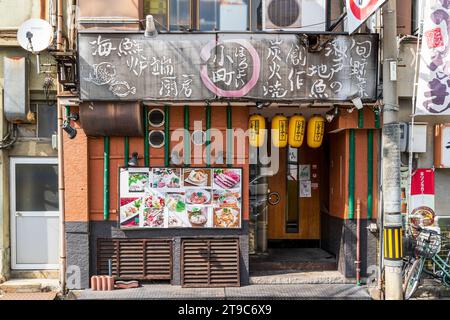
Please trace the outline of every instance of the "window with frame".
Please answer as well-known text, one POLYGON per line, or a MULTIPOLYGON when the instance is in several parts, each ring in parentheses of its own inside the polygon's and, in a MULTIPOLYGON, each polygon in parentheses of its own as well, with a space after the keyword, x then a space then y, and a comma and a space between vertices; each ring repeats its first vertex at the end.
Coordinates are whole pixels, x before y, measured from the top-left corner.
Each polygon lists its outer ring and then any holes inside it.
POLYGON ((159 31, 184 31, 188 30, 203 31, 237 31, 258 30, 262 30, 262 0, 163 0, 144 0, 143 11, 144 16, 152 14, 156 22, 156 26, 159 31))

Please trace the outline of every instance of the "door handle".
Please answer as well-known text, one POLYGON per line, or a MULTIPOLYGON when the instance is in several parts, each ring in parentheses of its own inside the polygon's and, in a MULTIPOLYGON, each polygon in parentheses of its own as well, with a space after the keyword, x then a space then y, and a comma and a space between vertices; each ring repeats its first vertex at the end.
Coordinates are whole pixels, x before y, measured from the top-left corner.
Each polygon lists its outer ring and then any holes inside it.
POLYGON ((20 212, 16 212, 15 215, 17 217, 21 217, 24 215, 20 212))

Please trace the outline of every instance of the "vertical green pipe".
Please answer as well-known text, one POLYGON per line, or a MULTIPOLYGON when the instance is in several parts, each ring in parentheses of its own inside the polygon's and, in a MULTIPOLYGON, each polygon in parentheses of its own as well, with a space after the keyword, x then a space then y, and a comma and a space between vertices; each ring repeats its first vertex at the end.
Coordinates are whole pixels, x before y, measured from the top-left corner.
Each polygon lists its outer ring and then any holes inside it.
POLYGON ((229 103, 227 107, 227 149, 226 162, 228 167, 232 167, 233 161, 233 142, 232 121, 232 107, 230 103, 229 103))
POLYGON ((381 122, 380 115, 380 110, 377 109, 373 112, 375 112, 375 128, 379 129, 381 126, 380 120, 381 122))
POLYGON ((130 166, 128 165, 129 159, 129 137, 125 137, 124 140, 124 166, 126 167, 130 166))
POLYGON ((210 133, 211 125, 211 106, 208 102, 206 108, 206 163, 207 167, 210 167, 211 165, 211 131, 210 133))
POLYGON ((350 149, 349 154, 350 152, 349 159, 349 182, 348 189, 349 193, 348 206, 348 215, 350 220, 354 220, 355 210, 355 130, 351 128, 350 133, 350 149))
POLYGON ((189 167, 191 163, 191 149, 190 151, 191 144, 189 127, 190 123, 190 108, 187 104, 184 108, 184 127, 185 131, 184 136, 184 163, 185 167, 189 167))
POLYGON ((109 187, 110 181, 109 177, 110 169, 110 138, 108 137, 104 137, 104 198, 103 208, 104 210, 104 220, 107 221, 109 220, 109 201, 110 185, 109 187))
POLYGON ((358 110, 358 128, 364 128, 364 110, 358 110))
POLYGON ((169 167, 170 165, 170 106, 166 104, 165 109, 165 145, 164 149, 165 153, 165 167, 169 167))
POLYGON ((148 112, 148 108, 145 104, 144 109, 144 128, 145 126, 144 135, 144 159, 145 167, 149 167, 150 165, 150 154, 149 135, 149 131, 148 112))
POLYGON ((368 216, 368 220, 371 220, 373 216, 373 182, 374 174, 373 170, 374 152, 373 153, 374 139, 373 130, 371 129, 372 130, 368 130, 368 195, 367 204, 368 210, 367 214, 368 216))

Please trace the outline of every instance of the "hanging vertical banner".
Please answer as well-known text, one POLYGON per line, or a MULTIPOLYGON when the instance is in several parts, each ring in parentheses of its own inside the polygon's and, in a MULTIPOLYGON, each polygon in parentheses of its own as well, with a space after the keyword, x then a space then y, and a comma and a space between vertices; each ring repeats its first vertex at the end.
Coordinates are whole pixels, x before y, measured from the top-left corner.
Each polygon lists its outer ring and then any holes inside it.
POLYGON ((419 169, 414 172, 412 177, 411 192, 410 217, 411 223, 416 226, 427 227, 433 226, 435 222, 435 175, 433 169, 419 169))
POLYGON ((450 115, 450 57, 449 53, 450 49, 450 5, 449 1, 439 0, 428 0, 426 4, 424 15, 424 25, 422 47, 420 59, 420 63, 416 110, 416 115, 450 115))
POLYGON ((369 18, 387 1, 385 0, 346 0, 346 4, 348 21, 348 29, 349 35, 353 33, 369 18))

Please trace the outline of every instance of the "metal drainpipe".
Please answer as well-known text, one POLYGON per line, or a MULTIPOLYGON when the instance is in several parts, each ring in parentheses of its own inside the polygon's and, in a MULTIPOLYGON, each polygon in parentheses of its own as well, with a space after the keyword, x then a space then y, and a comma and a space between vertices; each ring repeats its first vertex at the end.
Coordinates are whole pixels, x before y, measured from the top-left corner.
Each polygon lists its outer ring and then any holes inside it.
POLYGON ((126 167, 130 166, 128 165, 129 159, 129 137, 125 137, 124 140, 124 166, 126 167))
MULTIPOLYGON (((60 214, 59 225, 59 240, 60 248, 59 253, 60 275, 60 284, 62 293, 65 294, 66 292, 66 252, 65 229, 65 193, 64 170, 64 163, 63 140, 63 132, 62 128, 63 124, 63 113, 62 106, 58 105, 57 111, 58 123, 58 165, 58 185, 59 193, 58 191, 59 207, 60 214)), ((68 108, 70 113, 70 108, 66 107, 66 113, 68 108)))
POLYGON ((63 0, 58 0, 57 5, 57 51, 61 51, 63 46, 63 0))
POLYGON ((103 203, 104 211, 104 220, 107 221, 109 220, 109 186, 110 180, 109 182, 110 162, 109 164, 110 158, 109 160, 110 154, 110 138, 108 137, 104 137, 104 198, 104 205, 103 203))
POLYGON ((149 136, 149 127, 148 112, 148 108, 145 104, 144 109, 144 155, 144 159, 145 167, 149 167, 150 165, 150 155, 149 136))
POLYGON ((165 167, 169 167, 170 165, 170 106, 166 105, 165 108, 165 147, 164 145, 165 153, 165 167))
POLYGON ((232 121, 232 107, 230 103, 228 103, 227 110, 227 149, 226 162, 228 167, 232 167, 233 161, 233 142, 232 121))
POLYGON ((349 173, 349 182, 348 189, 349 193, 348 206, 348 217, 351 221, 352 220, 354 219, 355 209, 355 130, 351 128, 350 133, 350 138, 349 173))
POLYGON ((211 167, 211 131, 210 133, 211 125, 211 106, 208 102, 206 108, 206 163, 207 167, 211 167))
POLYGON ((187 104, 184 108, 184 127, 185 131, 184 135, 184 165, 185 167, 189 167, 191 162, 191 152, 190 148, 191 144, 190 139, 190 133, 189 129, 190 121, 190 108, 187 104))
POLYGON ((373 153, 374 137, 373 133, 374 133, 373 129, 369 129, 368 132, 368 188, 367 209, 367 219, 370 220, 373 218, 373 179, 374 175, 373 168, 374 155, 373 153))

